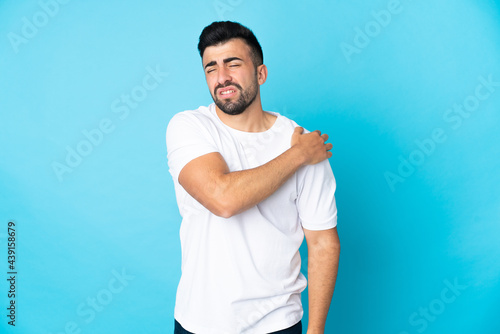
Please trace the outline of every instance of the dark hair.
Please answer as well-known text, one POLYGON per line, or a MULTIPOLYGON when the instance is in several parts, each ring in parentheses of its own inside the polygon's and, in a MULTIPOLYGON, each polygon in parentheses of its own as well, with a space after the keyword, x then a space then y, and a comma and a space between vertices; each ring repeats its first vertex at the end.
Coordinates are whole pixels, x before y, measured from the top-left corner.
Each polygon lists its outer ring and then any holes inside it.
POLYGON ((237 22, 225 21, 217 21, 204 28, 199 38, 198 49, 201 57, 203 57, 204 52, 207 47, 222 44, 234 38, 240 38, 244 40, 251 50, 252 61, 256 67, 263 64, 263 54, 261 46, 251 30, 237 22))

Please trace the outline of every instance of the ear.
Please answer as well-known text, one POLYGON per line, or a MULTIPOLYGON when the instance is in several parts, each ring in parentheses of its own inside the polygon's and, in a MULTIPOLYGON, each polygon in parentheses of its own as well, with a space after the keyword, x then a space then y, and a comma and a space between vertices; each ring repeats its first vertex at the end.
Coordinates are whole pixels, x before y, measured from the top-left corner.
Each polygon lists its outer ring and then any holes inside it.
POLYGON ((257 72, 257 76, 259 85, 261 85, 265 83, 267 78, 268 73, 266 65, 262 64, 263 65, 259 65, 256 70, 257 72))

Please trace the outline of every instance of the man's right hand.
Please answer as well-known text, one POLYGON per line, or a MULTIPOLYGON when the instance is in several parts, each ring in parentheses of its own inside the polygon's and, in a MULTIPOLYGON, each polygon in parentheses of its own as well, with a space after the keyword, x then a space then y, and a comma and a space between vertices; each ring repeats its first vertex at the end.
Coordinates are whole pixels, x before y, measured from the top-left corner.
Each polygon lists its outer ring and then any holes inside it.
POLYGON ((303 133, 304 129, 301 127, 295 127, 293 135, 292 133, 291 144, 292 148, 295 148, 301 152, 304 160, 302 165, 312 165, 318 163, 331 157, 333 155, 330 151, 333 146, 331 143, 325 143, 328 138, 328 134, 323 134, 318 130, 305 134, 303 133))

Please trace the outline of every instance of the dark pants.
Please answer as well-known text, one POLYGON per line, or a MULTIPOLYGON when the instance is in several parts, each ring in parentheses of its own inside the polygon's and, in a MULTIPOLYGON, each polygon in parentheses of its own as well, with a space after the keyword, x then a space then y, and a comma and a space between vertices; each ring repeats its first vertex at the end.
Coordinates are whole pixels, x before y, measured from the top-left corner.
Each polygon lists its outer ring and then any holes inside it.
MULTIPOLYGON (((302 325, 300 320, 297 324, 289 328, 274 332, 268 334, 302 334, 302 325)), ((186 330, 185 330, 174 318, 175 324, 174 334, 195 334, 186 330)))

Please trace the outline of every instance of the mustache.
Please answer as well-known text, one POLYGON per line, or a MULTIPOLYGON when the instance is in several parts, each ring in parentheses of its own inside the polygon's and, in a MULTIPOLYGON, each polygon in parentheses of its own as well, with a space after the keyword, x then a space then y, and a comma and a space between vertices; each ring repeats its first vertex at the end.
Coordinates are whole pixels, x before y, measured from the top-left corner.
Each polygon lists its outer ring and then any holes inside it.
POLYGON ((228 87, 229 86, 233 86, 237 88, 238 88, 241 92, 242 88, 239 84, 231 82, 225 82, 224 84, 220 84, 215 87, 214 90, 214 96, 216 96, 217 91, 222 88, 228 87))

